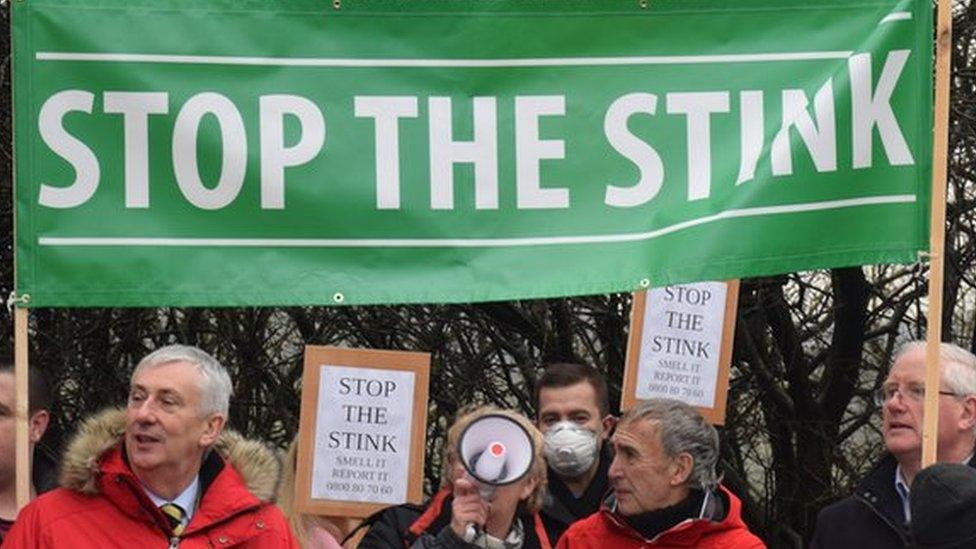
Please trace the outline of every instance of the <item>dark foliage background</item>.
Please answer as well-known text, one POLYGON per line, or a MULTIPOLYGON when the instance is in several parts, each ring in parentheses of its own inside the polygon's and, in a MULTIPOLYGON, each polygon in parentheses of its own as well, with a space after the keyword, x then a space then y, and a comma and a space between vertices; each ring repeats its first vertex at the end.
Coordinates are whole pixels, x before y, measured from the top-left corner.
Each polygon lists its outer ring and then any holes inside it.
MULTIPOLYGON (((436 483, 440 443, 456 409, 469 402, 491 402, 533 413, 532 390, 542 366, 548 361, 573 360, 594 364, 609 375, 612 402, 619 402, 630 301, 629 295, 608 295, 540 301, 491 303, 474 305, 204 309, 43 309, 31 312, 30 362, 51 378, 58 396, 47 442, 56 452, 81 417, 123 401, 131 368, 140 357, 160 345, 179 341, 203 347, 228 365, 236 384, 230 422, 237 429, 282 447, 294 437, 298 422, 302 345, 317 344, 427 351, 433 354, 426 479, 436 483)), ((879 415, 871 399, 899 342, 924 335, 925 269, 920 265, 836 269, 747 280, 742 285, 726 426, 721 429, 725 480, 744 500, 748 523, 774 547, 798 547, 811 533, 817 509, 846 493, 880 453, 879 415)), ((973 66, 976 43, 976 8, 967 1, 954 5, 954 43, 951 111, 944 338, 976 349, 976 256, 974 207, 976 203, 976 73, 973 66)), ((9 6, 0 9, 0 264, 0 293, 5 299, 13 287, 12 236, 12 181, 9 6)), ((0 334, 12 334, 12 316, 0 311, 0 334)), ((0 337, 0 353, 10 353, 10 336, 0 337)))

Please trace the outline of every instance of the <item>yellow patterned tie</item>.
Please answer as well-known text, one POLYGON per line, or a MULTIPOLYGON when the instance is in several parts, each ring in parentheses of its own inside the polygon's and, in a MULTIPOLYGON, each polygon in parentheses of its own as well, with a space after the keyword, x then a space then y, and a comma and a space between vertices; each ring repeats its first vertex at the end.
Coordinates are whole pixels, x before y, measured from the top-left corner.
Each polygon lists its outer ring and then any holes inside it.
POLYGON ((184 510, 178 505, 171 503, 167 503, 160 506, 159 508, 168 520, 172 531, 175 536, 180 536, 185 529, 184 520, 186 516, 184 510))

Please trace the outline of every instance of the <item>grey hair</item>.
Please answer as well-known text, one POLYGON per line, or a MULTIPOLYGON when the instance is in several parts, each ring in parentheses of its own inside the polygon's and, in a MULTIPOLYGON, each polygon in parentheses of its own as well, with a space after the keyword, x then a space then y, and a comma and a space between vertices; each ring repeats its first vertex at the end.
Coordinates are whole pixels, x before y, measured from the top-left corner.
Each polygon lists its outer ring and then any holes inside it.
POLYGON ((187 362, 196 366, 202 377, 201 392, 200 413, 205 416, 215 413, 219 413, 226 417, 229 410, 229 402, 233 392, 231 379, 226 369, 220 362, 204 351, 196 347, 176 344, 160 348, 146 356, 139 362, 133 373, 133 378, 141 370, 176 362, 187 362))
POLYGON ((641 402, 627 412, 620 420, 621 424, 637 421, 652 421, 656 423, 664 452, 670 458, 674 458, 683 453, 689 454, 693 461, 693 467, 687 482, 688 486, 712 490, 718 486, 718 478, 716 467, 719 456, 719 438, 716 429, 704 419, 694 407, 677 400, 661 398, 656 398, 641 402))
MULTIPOLYGON (((940 374, 942 380, 950 391, 958 395, 976 395, 976 355, 961 347, 952 343, 940 342, 939 346, 940 374)), ((895 362, 905 354, 918 349, 925 350, 926 341, 915 340, 906 343, 900 347, 895 356, 895 362)))

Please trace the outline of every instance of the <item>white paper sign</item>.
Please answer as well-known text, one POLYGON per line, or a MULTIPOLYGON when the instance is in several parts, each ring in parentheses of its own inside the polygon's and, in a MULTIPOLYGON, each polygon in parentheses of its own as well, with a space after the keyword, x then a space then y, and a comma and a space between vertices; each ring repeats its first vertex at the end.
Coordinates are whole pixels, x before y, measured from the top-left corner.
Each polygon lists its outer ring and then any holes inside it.
POLYGON ((407 475, 409 470, 412 417, 414 398, 415 374, 410 372, 368 368, 325 365, 321 370, 311 492, 313 498, 357 502, 398 504, 407 501, 407 475))
POLYGON ((668 286, 648 291, 640 346, 636 398, 643 400, 658 397, 677 399, 694 406, 714 407, 724 319, 727 287, 724 282, 705 282, 694 284, 668 286))

